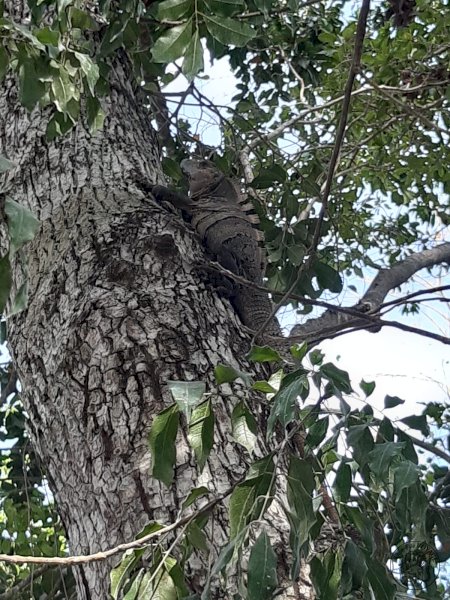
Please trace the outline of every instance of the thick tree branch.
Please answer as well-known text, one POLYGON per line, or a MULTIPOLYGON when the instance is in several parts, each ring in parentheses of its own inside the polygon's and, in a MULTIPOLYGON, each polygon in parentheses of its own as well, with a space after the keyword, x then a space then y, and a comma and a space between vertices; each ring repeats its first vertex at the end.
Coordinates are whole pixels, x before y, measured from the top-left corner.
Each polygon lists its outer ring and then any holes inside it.
MULTIPOLYGON (((335 310, 328 310, 322 315, 315 319, 311 319, 305 323, 294 327, 290 337, 302 340, 309 340, 324 339, 324 332, 339 331, 356 327, 364 329, 370 329, 371 323, 367 321, 367 316, 375 316, 379 311, 386 296, 393 289, 400 286, 412 277, 415 273, 424 268, 428 268, 439 264, 446 263, 450 264, 450 243, 444 243, 432 249, 427 249, 413 254, 398 262, 388 269, 381 269, 364 295, 358 303, 350 308, 361 313, 361 318, 335 310)), ((382 322, 383 326, 391 323, 382 322)), ((422 333, 420 329, 415 333, 422 333)))

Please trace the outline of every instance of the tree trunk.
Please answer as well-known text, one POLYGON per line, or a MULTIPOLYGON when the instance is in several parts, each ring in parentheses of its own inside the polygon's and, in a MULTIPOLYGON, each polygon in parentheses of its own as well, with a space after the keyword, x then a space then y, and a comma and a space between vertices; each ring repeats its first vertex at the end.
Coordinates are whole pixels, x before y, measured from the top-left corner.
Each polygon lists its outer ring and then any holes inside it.
MULTIPOLYGON (((44 132, 51 112, 36 109, 29 115, 19 104, 15 82, 8 78, 0 93, 0 151, 18 166, 7 173, 5 189, 12 199, 29 208, 41 221, 40 231, 27 249, 29 297, 26 309, 9 320, 9 347, 21 381, 30 437, 42 462, 68 536, 71 554, 93 553, 133 539, 143 526, 152 520, 165 524, 173 522, 187 493, 195 486, 206 485, 213 493, 223 491, 244 474, 250 458, 230 438, 230 415, 239 391, 223 386, 213 395, 216 420, 215 446, 203 472, 200 476, 187 443, 185 427, 177 442, 176 480, 169 490, 150 476, 149 430, 154 414, 172 402, 166 384, 169 379, 207 382, 213 391, 211 375, 216 363, 225 362, 249 370, 242 356, 249 342, 229 304, 202 283, 194 264, 204 256, 196 238, 175 211, 157 204, 139 187, 139 180, 163 181, 158 148, 148 113, 138 101, 130 82, 124 56, 111 73, 111 92, 104 106, 108 116, 103 129, 92 136, 82 121, 67 135, 47 143, 44 132)), ((98 561, 75 568, 79 599, 108 599, 109 572, 115 561, 98 561)), ((216 508, 210 530, 213 552, 225 540, 228 526, 225 506, 216 508)), ((191 590, 201 590, 211 558, 198 555, 192 567, 191 590)), ((18 256, 13 264, 16 291, 24 276, 24 263, 18 256)))

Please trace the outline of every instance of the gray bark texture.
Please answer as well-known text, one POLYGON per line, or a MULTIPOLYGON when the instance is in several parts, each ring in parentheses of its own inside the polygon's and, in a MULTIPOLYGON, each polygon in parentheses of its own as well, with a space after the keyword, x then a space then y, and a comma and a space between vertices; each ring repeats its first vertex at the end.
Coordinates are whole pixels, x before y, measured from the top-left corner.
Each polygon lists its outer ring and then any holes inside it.
MULTIPOLYGON (((9 347, 22 384, 30 438, 43 465, 68 536, 71 555, 94 553, 134 539, 143 526, 154 520, 166 525, 174 521, 188 492, 195 486, 206 485, 213 494, 222 492, 244 475, 250 457, 231 440, 230 416, 236 399, 245 394, 223 385, 213 398, 216 421, 215 447, 201 477, 188 447, 185 427, 177 442, 176 483, 168 490, 150 475, 149 430, 154 414, 173 402, 166 387, 167 380, 204 380, 214 392, 213 367, 221 361, 249 371, 243 356, 249 340, 230 304, 202 282, 194 265, 205 258, 199 241, 175 210, 159 205, 135 183, 141 179, 163 183, 157 144, 147 111, 137 102, 124 61, 118 61, 111 74, 111 94, 104 103, 108 117, 102 130, 92 136, 81 121, 68 135, 47 143, 44 132, 51 112, 35 109, 30 115, 20 106, 14 80, 6 79, 0 91, 0 151, 18 166, 5 174, 2 184, 10 198, 28 207, 42 222, 34 241, 27 246, 29 297, 27 308, 9 320, 9 347)), ((116 561, 98 561, 75 568, 79 600, 109 599, 109 571, 116 561)), ((195 556, 189 583, 193 591, 201 591, 207 569, 228 532, 226 506, 216 507, 209 532, 212 556, 195 556)), ((24 263, 18 255, 13 265, 16 291, 23 281, 24 263)), ((231 591, 214 591, 213 598, 229 598, 231 591)), ((292 591, 279 597, 302 597, 292 591)))

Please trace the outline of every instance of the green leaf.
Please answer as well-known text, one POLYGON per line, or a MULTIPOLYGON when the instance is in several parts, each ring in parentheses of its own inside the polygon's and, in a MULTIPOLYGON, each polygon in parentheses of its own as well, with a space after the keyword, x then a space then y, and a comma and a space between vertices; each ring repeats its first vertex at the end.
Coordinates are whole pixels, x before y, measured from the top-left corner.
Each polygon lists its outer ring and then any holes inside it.
POLYGON ((21 66, 19 71, 20 99, 21 104, 30 111, 34 108, 44 95, 46 90, 45 86, 39 79, 35 68, 35 64, 31 60, 26 60, 21 66))
POLYGON ((271 495, 274 482, 274 467, 273 456, 271 455, 253 463, 250 468, 246 480, 235 488, 231 494, 229 506, 230 524, 230 538, 235 537, 244 530, 249 522, 259 519, 265 511, 270 505, 272 499, 271 495))
POLYGON ((16 164, 12 161, 8 160, 7 158, 2 155, 0 155, 0 173, 6 172, 16 166, 16 164))
POLYGON ((77 59, 80 64, 80 67, 85 76, 88 86, 90 92, 93 97, 95 94, 95 86, 99 78, 99 69, 98 65, 94 63, 90 57, 86 54, 78 52, 74 52, 74 55, 77 59))
POLYGON ((173 61, 183 55, 192 37, 192 20, 190 19, 184 24, 175 26, 171 28, 155 41, 152 51, 153 60, 158 63, 168 63, 173 61))
POLYGON ((405 400, 402 399, 396 396, 394 396, 386 395, 384 401, 384 408, 387 409, 392 408, 394 407, 405 403, 405 400))
POLYGON ((11 252, 13 252, 25 244, 33 239, 40 225, 39 220, 35 218, 31 211, 11 199, 7 197, 5 203, 5 213, 7 217, 9 234, 11 243, 11 252))
POLYGON ((189 525, 186 531, 186 536, 189 542, 195 549, 200 550, 207 553, 209 549, 208 544, 207 538, 204 532, 203 532, 195 521, 192 521, 189 525))
POLYGON ((93 133, 103 127, 104 120, 106 116, 102 108, 99 100, 95 97, 87 97, 87 120, 89 127, 90 132, 93 133))
POLYGON ((408 460, 403 460, 399 465, 395 467, 394 474, 394 486, 396 501, 398 501, 404 488, 407 488, 413 485, 418 481, 420 474, 420 470, 415 464, 408 460))
POLYGON ((381 565, 378 561, 369 557, 366 557, 366 562, 368 567, 367 574, 367 578, 373 591, 374 597, 378 600, 395 600, 396 596, 396 586, 387 572, 385 567, 381 565))
POLYGON ((257 424, 255 418, 248 410, 244 403, 245 402, 239 402, 233 410, 231 418, 233 438, 240 444, 245 447, 250 454, 253 452, 256 444, 257 436, 257 424))
POLYGON ((245 7, 245 4, 243 0, 206 0, 207 5, 210 7, 212 13, 227 16, 231 16, 239 12, 242 12, 245 7))
POLYGON ((368 458, 370 467, 374 474, 380 478, 387 477, 391 463, 395 459, 402 455, 402 451, 405 446, 404 442, 397 443, 393 442, 385 442, 387 443, 376 444, 373 450, 369 453, 368 458))
POLYGON ((168 380, 167 383, 169 389, 176 403, 181 411, 185 414, 188 421, 190 420, 192 410, 202 401, 206 388, 206 383, 199 381, 194 381, 190 382, 184 381, 176 381, 168 380))
POLYGON ((187 497, 183 502, 182 506, 183 510, 191 505, 199 498, 209 494, 210 493, 208 489, 204 486, 201 486, 192 490, 191 490, 187 497))
POLYGON ((247 359, 256 362, 276 362, 281 361, 281 357, 277 351, 267 346, 262 347, 258 346, 253 346, 247 356, 247 359))
POLYGON ((266 394, 275 394, 277 390, 270 385, 267 381, 257 381, 252 385, 252 389, 266 394))
POLYGON ((246 373, 228 365, 220 364, 215 367, 214 372, 216 381, 218 385, 225 383, 229 383, 234 381, 239 378, 243 381, 246 386, 251 386, 251 379, 250 375, 246 373))
POLYGON ((214 438, 214 416, 211 407, 211 401, 209 400, 194 409, 189 424, 188 440, 194 451, 201 472, 213 446, 214 438))
POLYGON ((362 379, 359 385, 366 397, 369 397, 373 392, 375 390, 376 384, 375 382, 367 382, 362 379))
POLYGON ((165 0, 158 3, 158 10, 157 15, 159 20, 164 21, 164 20, 171 21, 179 20, 187 15, 191 15, 193 8, 193 0, 165 0))
POLYGON ((182 67, 182 72, 190 83, 199 72, 203 70, 204 66, 203 53, 203 48, 198 30, 196 30, 185 52, 182 67))
POLYGON ((291 545, 295 554, 295 549, 293 545, 294 540, 296 548, 301 548, 308 538, 310 530, 316 522, 316 518, 313 507, 313 491, 315 487, 314 474, 310 464, 291 455, 288 474, 288 501, 291 512, 291 545))
POLYGON ((3 313, 4 309, 9 297, 12 281, 10 260, 8 253, 6 255, 0 258, 0 314, 3 313))
POLYGON ((301 362, 306 355, 308 350, 308 344, 305 342, 300 345, 301 344, 296 344, 290 347, 290 351, 291 355, 295 358, 296 361, 301 362))
POLYGON ((249 41, 255 37, 256 33, 254 29, 247 24, 230 18, 210 15, 205 15, 204 18, 207 29, 212 37, 224 45, 233 45, 239 47, 245 46, 249 41))
POLYGON ((271 187, 274 183, 278 182, 282 183, 286 181, 287 177, 287 173, 283 167, 277 164, 272 164, 269 168, 261 169, 259 173, 253 180, 251 184, 253 188, 261 189, 265 189, 271 187))
POLYGON ((171 484, 174 474, 174 467, 176 456, 175 441, 178 429, 179 419, 179 413, 177 405, 173 405, 155 416, 150 430, 149 439, 149 444, 152 455, 153 462, 152 469, 152 475, 161 481, 167 486, 171 484))
POLYGON ((201 600, 210 600, 210 593, 211 579, 226 568, 231 561, 236 551, 242 546, 245 535, 245 530, 240 532, 237 536, 231 539, 221 550, 217 559, 209 573, 208 577, 201 596, 201 600))
POLYGON ((428 427, 427 420, 425 415, 412 415, 399 420, 408 426, 407 427, 420 431, 424 436, 428 436, 430 432, 428 427))
POLYGON ((335 293, 341 292, 343 287, 343 282, 341 277, 339 273, 333 268, 329 264, 319 262, 315 265, 314 269, 316 274, 318 283, 322 288, 327 289, 335 293))
POLYGON ((9 67, 9 57, 8 53, 4 47, 0 45, 0 82, 2 81, 9 67))
POLYGON ((320 367, 320 372, 334 385, 336 389, 347 394, 349 394, 353 392, 350 381, 348 372, 340 369, 331 363, 326 363, 320 367))
POLYGON ((254 3, 258 10, 262 11, 266 16, 268 13, 271 9, 274 2, 274 0, 254 0, 254 3))
POLYGON ((277 588, 278 582, 276 567, 277 567, 277 557, 271 546, 269 538, 265 532, 262 532, 251 549, 248 566, 248 591, 247 600, 271 600, 275 589, 277 588))
POLYGON ((337 470, 335 480, 333 485, 334 491, 334 498, 336 502, 346 503, 349 499, 350 495, 352 479, 351 469, 349 465, 346 463, 341 462, 337 470))
POLYGON ((287 247, 287 255, 289 260, 294 266, 298 266, 302 264, 304 260, 306 253, 306 248, 301 245, 292 245, 287 247))
POLYGON ((316 449, 325 437, 328 431, 329 421, 329 417, 327 416, 323 418, 315 420, 315 421, 311 426, 308 431, 305 442, 310 449, 316 449))
POLYGON ((127 580, 132 569, 138 560, 138 556, 132 551, 126 551, 119 565, 111 570, 110 577, 111 586, 110 588, 110 592, 114 600, 117 600, 124 584, 127 580))
POLYGON ((46 28, 39 29, 36 33, 36 38, 44 44, 53 46, 58 47, 59 43, 60 36, 59 31, 55 30, 45 27, 46 28))
POLYGON ((299 376, 293 377, 294 373, 284 379, 280 389, 274 397, 272 401, 272 406, 267 425, 267 434, 270 435, 273 431, 276 422, 279 421, 285 428, 289 422, 293 421, 298 411, 299 398, 305 391, 309 389, 308 383, 306 375, 302 372, 299 376))
POLYGON ((145 569, 141 568, 134 576, 132 583, 127 592, 123 597, 123 600, 137 600, 138 596, 139 589, 142 581, 145 574, 145 569))

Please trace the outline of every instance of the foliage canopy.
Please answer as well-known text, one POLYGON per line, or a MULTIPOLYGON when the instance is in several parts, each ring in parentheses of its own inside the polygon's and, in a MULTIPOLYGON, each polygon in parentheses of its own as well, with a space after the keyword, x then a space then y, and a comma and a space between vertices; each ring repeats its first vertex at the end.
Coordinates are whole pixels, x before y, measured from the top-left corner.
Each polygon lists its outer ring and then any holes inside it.
MULTIPOLYGON (((238 0, 202 0, 124 1, 28 0, 31 20, 18 23, 7 9, 0 21, 0 82, 13 74, 18 80, 20 102, 30 111, 38 107, 48 111, 47 140, 66 134, 83 118, 93 131, 102 127, 105 117, 101 99, 109 93, 108 74, 115 60, 131 71, 134 90, 152 107, 164 154, 163 169, 175 186, 184 186, 178 162, 192 151, 210 155, 223 172, 240 176, 249 191, 264 228, 268 252, 267 285, 277 299, 307 314, 319 298, 328 300, 371 269, 388 268, 442 237, 449 222, 449 64, 450 14, 446 0, 374 3, 367 17, 361 60, 354 72, 350 108, 345 114, 345 92, 354 63, 360 7, 348 1, 238 0), (204 96, 197 86, 207 58, 216 61, 226 56, 238 84, 232 106, 220 106, 204 96), (200 141, 193 124, 179 118, 181 105, 193 100, 221 123, 221 147, 212 150, 200 141), (165 86, 183 75, 190 84, 177 95, 164 95, 165 86), (345 124, 345 134, 339 142, 339 125, 345 124)), ((348 400, 355 394, 348 373, 329 363, 320 351, 304 344, 291 349, 299 368, 279 370, 276 351, 254 347, 250 359, 272 365, 274 373, 264 382, 226 365, 216 365, 216 383, 241 386, 246 397, 233 407, 230 428, 235 442, 245 448, 252 462, 245 477, 229 493, 230 539, 210 572, 211 581, 248 551, 248 577, 242 579, 241 598, 273 598, 278 590, 277 555, 265 530, 255 528, 271 503, 279 475, 277 465, 281 455, 287 466, 287 519, 290 527, 291 577, 298 577, 301 559, 308 557, 315 590, 318 598, 401 598, 414 591, 415 597, 434 599, 445 596, 445 575, 438 581, 438 566, 450 557, 449 455, 436 440, 449 426, 448 406, 430 402, 422 413, 393 423, 388 412, 405 401, 386 395, 386 416, 377 419, 368 401, 362 410, 354 410, 348 400), (259 429, 252 402, 255 396, 268 405, 269 415, 266 432, 259 429), (285 433, 266 456, 255 456, 256 441, 264 437, 273 442, 278 431, 285 433), (430 438, 426 460, 419 460, 413 429, 430 438), (293 448, 299 429, 302 434, 301 450, 293 448)), ((65 540, 42 474, 27 442, 19 394, 10 395, 11 369, 5 363, 0 372, 2 386, 1 435, 11 449, 1 454, 0 552, 46 556, 68 553, 65 540)), ((203 382, 168 382, 175 403, 154 417, 149 443, 153 458, 152 475, 168 485, 173 481, 176 433, 183 422, 200 471, 214 446, 214 400, 203 382)), ((112 597, 143 598, 155 588, 161 597, 180 598, 188 596, 183 569, 193 551, 206 551, 204 528, 209 512, 199 509, 188 523, 179 550, 167 555, 162 543, 153 554, 150 567, 142 566, 143 547, 129 552, 111 576, 112 597)), ((6 198, 4 209, 9 236, 9 251, 0 258, 0 311, 5 311, 11 283, 9 257, 30 241, 37 224, 27 211, 6 198)), ((70 571, 62 573, 66 592, 59 576, 49 569, 34 579, 34 597, 64 598, 71 588, 70 571)), ((6 589, 30 575, 28 566, 1 565, 0 582, 6 589)), ((396 303, 406 312, 416 312, 420 306, 420 294, 396 303)), ((183 511, 208 495, 205 487, 191 490, 183 511)), ((9 315, 24 307, 26 290, 10 302, 9 315)), ((359 383, 366 400, 374 392, 375 382, 359 383)), ((0 172, 6 175, 15 165, 0 155, 0 172)), ((156 537, 163 524, 152 523, 142 534, 156 537)), ((1 13, 11 2, 0 2, 1 13)), ((2 341, 7 335, 2 321, 2 341)))

